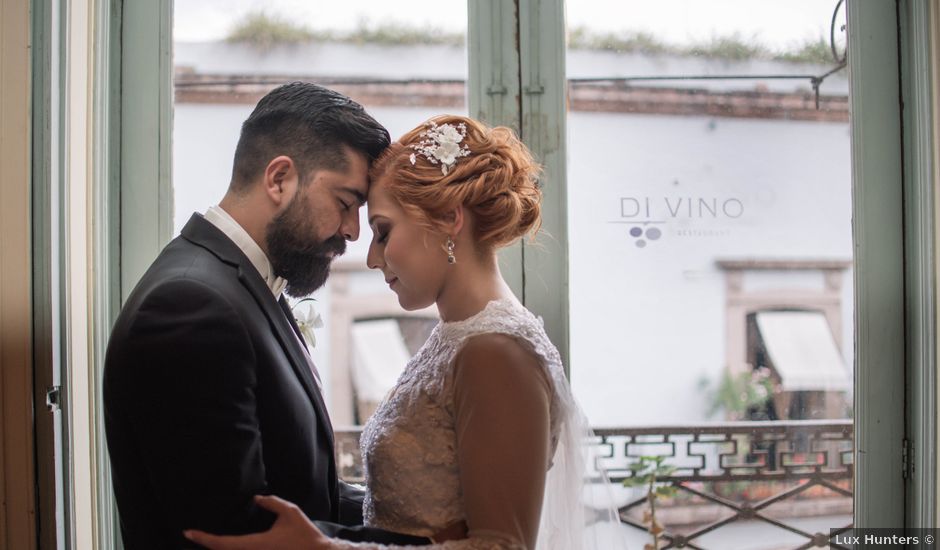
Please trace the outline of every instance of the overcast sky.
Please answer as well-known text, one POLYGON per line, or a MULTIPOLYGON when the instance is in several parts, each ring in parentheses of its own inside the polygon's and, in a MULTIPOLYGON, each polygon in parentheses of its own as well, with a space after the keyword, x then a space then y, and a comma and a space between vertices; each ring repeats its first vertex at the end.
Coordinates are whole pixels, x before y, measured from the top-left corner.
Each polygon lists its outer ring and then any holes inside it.
MULTIPOLYGON (((666 43, 681 44, 737 33, 746 38, 755 38, 773 49, 782 49, 821 36, 828 37, 831 18, 837 2, 832 0, 626 0, 578 0, 567 3, 568 26, 584 26, 597 31, 648 31, 666 43)), ((351 0, 344 2, 317 0, 175 0, 175 39, 182 41, 202 41, 223 39, 236 20, 250 12, 263 10, 272 15, 282 15, 315 29, 351 30, 363 19, 372 23, 394 22, 416 27, 429 27, 456 32, 466 30, 467 0, 351 0)))

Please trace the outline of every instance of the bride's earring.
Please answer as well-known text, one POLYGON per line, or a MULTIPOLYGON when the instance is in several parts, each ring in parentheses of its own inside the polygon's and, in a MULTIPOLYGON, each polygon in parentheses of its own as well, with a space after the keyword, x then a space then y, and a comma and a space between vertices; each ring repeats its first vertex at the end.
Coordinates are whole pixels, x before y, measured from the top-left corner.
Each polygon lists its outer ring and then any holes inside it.
POLYGON ((451 238, 448 236, 446 244, 447 254, 447 260, 449 264, 456 264, 456 258, 454 254, 455 245, 451 238))

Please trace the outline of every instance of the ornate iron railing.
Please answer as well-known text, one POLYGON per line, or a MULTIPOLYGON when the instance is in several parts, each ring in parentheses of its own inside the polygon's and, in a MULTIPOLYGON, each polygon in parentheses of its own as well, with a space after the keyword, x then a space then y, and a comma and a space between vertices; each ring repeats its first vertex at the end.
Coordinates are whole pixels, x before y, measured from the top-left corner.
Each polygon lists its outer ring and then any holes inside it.
MULTIPOLYGON (((702 548, 702 538, 737 522, 759 522, 785 530, 803 542, 786 548, 841 547, 830 540, 830 530, 808 530, 795 525, 801 517, 825 514, 845 518, 845 525, 831 526, 840 532, 851 529, 853 464, 853 427, 851 421, 805 421, 738 422, 691 426, 596 429, 592 445, 597 474, 602 469, 616 486, 633 474, 629 466, 644 456, 664 456, 675 471, 658 482, 678 488, 678 495, 656 504, 664 530, 659 536, 665 548, 702 548)), ((359 428, 336 431, 336 448, 341 477, 349 481, 362 481, 363 475, 358 443, 359 428)), ((635 491, 619 509, 621 523, 647 531, 642 514, 648 499, 644 491, 635 491)))

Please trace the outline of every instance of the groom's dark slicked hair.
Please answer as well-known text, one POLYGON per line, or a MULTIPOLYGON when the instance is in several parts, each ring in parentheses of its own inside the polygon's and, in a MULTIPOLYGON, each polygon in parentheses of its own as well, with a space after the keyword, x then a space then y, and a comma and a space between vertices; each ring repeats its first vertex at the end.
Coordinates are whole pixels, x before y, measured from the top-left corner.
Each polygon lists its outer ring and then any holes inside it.
POLYGON ((261 175, 270 161, 280 155, 289 156, 295 163, 302 183, 306 183, 313 171, 321 169, 345 170, 347 163, 343 148, 347 146, 363 153, 372 161, 390 144, 389 132, 363 109, 360 104, 337 92, 311 83, 293 82, 276 88, 263 97, 243 124, 235 154, 230 190, 243 193, 261 175))

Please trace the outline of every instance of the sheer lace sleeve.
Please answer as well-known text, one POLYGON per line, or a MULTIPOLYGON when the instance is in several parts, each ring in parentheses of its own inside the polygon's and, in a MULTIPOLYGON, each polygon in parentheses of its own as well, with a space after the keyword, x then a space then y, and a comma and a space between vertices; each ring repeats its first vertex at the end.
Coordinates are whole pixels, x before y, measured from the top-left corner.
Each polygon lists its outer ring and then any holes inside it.
MULTIPOLYGON (((444 550, 522 550, 535 548, 546 475, 551 454, 550 407, 552 397, 551 382, 539 359, 510 336, 497 334, 484 334, 468 340, 456 359, 453 385, 457 460, 469 538, 423 547, 444 550)), ((336 541, 337 548, 378 549, 386 546, 336 541)))

